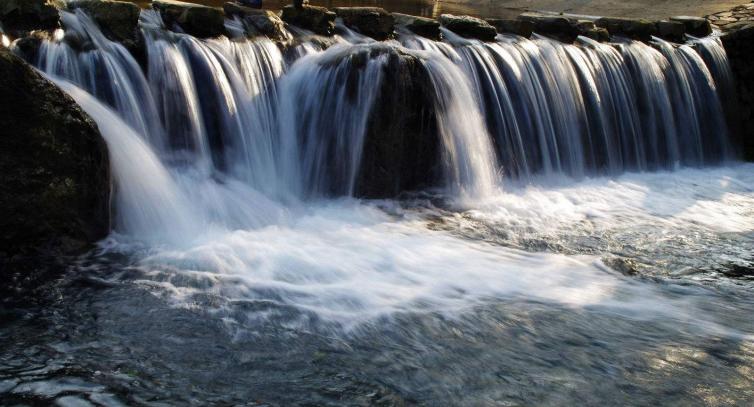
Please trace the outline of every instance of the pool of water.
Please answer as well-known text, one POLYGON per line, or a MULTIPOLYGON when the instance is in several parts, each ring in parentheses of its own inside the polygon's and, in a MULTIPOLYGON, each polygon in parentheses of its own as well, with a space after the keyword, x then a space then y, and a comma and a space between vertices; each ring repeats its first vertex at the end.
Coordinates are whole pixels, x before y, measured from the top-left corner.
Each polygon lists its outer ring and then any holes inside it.
POLYGON ((62 265, 65 274, 3 309, 0 328, 0 398, 4 404, 119 405, 600 405, 745 405, 754 399, 754 298, 750 295, 754 284, 754 165, 745 165, 583 179, 549 178, 522 185, 512 183, 486 201, 460 207, 439 195, 421 194, 398 201, 327 200, 289 211, 286 222, 253 230, 213 230, 179 244, 148 244, 113 234, 93 252, 62 265))

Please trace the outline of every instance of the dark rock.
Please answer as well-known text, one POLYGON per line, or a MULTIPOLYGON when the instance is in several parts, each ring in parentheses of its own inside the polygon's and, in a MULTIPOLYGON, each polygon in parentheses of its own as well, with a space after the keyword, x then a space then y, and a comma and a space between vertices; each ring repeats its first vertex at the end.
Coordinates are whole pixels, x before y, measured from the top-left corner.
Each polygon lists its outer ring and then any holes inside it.
POLYGON ((282 20, 289 24, 308 30, 320 35, 333 35, 335 31, 335 22, 336 14, 323 7, 303 5, 300 7, 289 5, 283 8, 282 16, 282 20))
POLYGON ((596 26, 607 29, 610 35, 625 37, 642 41, 650 41, 651 37, 657 34, 657 28, 654 22, 643 19, 608 17, 603 17, 595 21, 596 26))
POLYGON ((238 17, 243 21, 249 36, 263 35, 276 40, 282 41, 288 39, 288 33, 286 32, 284 23, 280 17, 272 11, 249 8, 238 4, 229 2, 224 4, 224 10, 227 17, 238 17))
POLYGON ((138 41, 138 23, 140 11, 139 7, 135 4, 123 1, 105 0, 86 0, 69 3, 70 9, 82 9, 98 24, 104 35, 111 40, 123 43, 133 43, 138 41))
POLYGON ((362 34, 370 37, 379 41, 385 40, 393 36, 394 26, 394 19, 392 15, 382 8, 376 7, 335 7, 334 11, 338 17, 342 19, 344 24, 348 27, 356 30, 362 34))
POLYGON ((486 21, 491 25, 500 33, 509 33, 518 35, 526 38, 530 37, 534 30, 534 24, 532 21, 522 20, 500 19, 487 19, 486 21))
POLYGON ((728 108, 729 121, 734 143, 740 153, 740 158, 750 161, 754 161, 754 68, 752 64, 752 50, 751 45, 754 41, 754 23, 736 31, 731 31, 721 37, 722 42, 727 54, 736 84, 735 88, 736 92, 735 102, 724 105, 728 108))
POLYGON ((389 59, 384 69, 382 84, 373 106, 367 126, 360 170, 356 186, 356 194, 361 197, 376 198, 394 197, 402 192, 416 190, 436 185, 440 172, 440 145, 438 137, 436 110, 434 106, 435 92, 428 72, 418 57, 387 47, 381 52, 389 52, 389 59))
POLYGON ((53 31, 44 31, 36 30, 31 32, 26 36, 14 42, 13 47, 13 51, 21 55, 28 61, 36 61, 38 58, 38 52, 43 41, 53 39, 53 31))
POLYGON ((577 26, 577 21, 560 15, 553 15, 527 12, 522 14, 518 18, 519 20, 529 22, 534 25, 533 32, 560 40, 567 43, 573 42, 577 36, 581 34, 577 26))
POLYGON ((61 0, 2 0, 0 3, 0 23, 5 31, 15 38, 24 37, 26 33, 33 30, 41 30, 54 29, 59 27, 59 10, 65 8, 65 3, 61 0))
POLYGON ((671 17, 669 20, 679 22, 684 24, 686 28, 686 33, 693 36, 697 37, 701 37, 706 36, 712 33, 711 25, 707 19, 701 17, 681 16, 677 16, 675 17, 671 17))
POLYGON ((481 19, 469 16, 457 16, 449 14, 444 14, 440 16, 440 22, 444 27, 453 32, 467 38, 478 39, 484 41, 493 41, 497 34, 496 29, 487 22, 481 19))
POLYGON ((153 8, 160 12, 164 22, 169 27, 177 24, 185 33, 201 38, 216 37, 225 34, 224 23, 224 15, 221 9, 190 3, 173 0, 155 0, 152 4, 153 8))
POLYGON ((675 21, 657 21, 656 26, 657 36, 663 39, 670 41, 679 42, 683 42, 686 30, 686 26, 682 23, 675 21))
POLYGON ((3 215, 0 219, 0 250, 9 256, 56 252, 63 253, 75 253, 107 235, 109 228, 110 175, 107 149, 94 122, 78 107, 74 101, 19 58, 6 49, 0 49, 0 126, 0 211, 3 215))
POLYGON ((591 28, 586 28, 582 31, 580 31, 580 35, 582 35, 593 40, 601 42, 606 42, 610 40, 610 33, 606 29, 599 27, 593 27, 591 28))
POLYGON ((415 34, 428 38, 436 40, 440 38, 440 23, 434 19, 398 13, 392 13, 395 20, 395 25, 404 27, 415 34))

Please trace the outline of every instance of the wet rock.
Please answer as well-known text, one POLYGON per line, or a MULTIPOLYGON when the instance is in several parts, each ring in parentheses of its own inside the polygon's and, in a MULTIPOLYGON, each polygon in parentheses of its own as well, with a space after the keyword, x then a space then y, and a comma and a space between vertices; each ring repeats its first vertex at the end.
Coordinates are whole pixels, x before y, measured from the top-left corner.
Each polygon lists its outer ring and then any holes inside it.
POLYGON ((431 39, 440 39, 440 23, 434 19, 398 13, 392 13, 395 20, 395 25, 404 27, 416 34, 431 39))
POLYGON ((596 41, 602 42, 606 42, 610 40, 610 33, 606 29, 599 27, 590 27, 592 28, 587 28, 579 32, 579 34, 596 41))
POLYGON ((563 16, 528 12, 521 14, 518 18, 519 20, 529 22, 534 25, 533 32, 550 37, 555 38, 561 41, 569 43, 574 41, 577 36, 581 34, 576 24, 575 20, 563 16))
POLYGON ((735 107, 735 111, 731 113, 733 117, 730 125, 734 141, 740 152, 740 157, 749 161, 754 161, 754 66, 751 62, 752 58, 751 45, 754 41, 754 23, 737 30, 731 31, 721 37, 722 42, 727 54, 736 83, 736 100, 731 105, 735 107))
POLYGON ((4 215, 0 219, 0 250, 7 256, 54 252, 69 253, 80 251, 92 243, 106 236, 109 230, 110 175, 107 149, 94 122, 69 97, 7 49, 0 49, 0 126, 0 212, 4 215))
POLYGON ((43 41, 53 39, 53 31, 46 31, 36 30, 31 32, 26 36, 16 41, 13 45, 13 50, 24 57, 28 61, 36 61, 38 57, 38 51, 43 41))
POLYGON ((109 0, 80 0, 69 4, 70 9, 82 9, 97 23, 105 36, 114 41, 125 43, 134 43, 138 41, 138 23, 140 11, 138 6, 130 2, 109 0))
POLYGON ((380 51, 389 53, 381 87, 375 101, 368 121, 360 170, 356 186, 356 196, 371 198, 381 198, 394 197, 402 192, 415 190, 434 185, 440 174, 440 155, 436 113, 434 106, 435 93, 428 72, 418 57, 387 47, 380 51))
POLYGON ((225 34, 224 23, 224 15, 221 9, 206 6, 192 3, 187 3, 174 0, 156 0, 151 4, 155 10, 159 11, 166 25, 170 27, 177 25, 186 33, 201 38, 216 37, 225 34))
POLYGON ((288 33, 286 32, 284 23, 277 13, 267 10, 257 9, 246 7, 236 3, 229 3, 224 4, 224 10, 227 17, 238 17, 243 21, 248 35, 253 36, 261 35, 277 40, 282 41, 288 39, 288 33))
POLYGON ((335 7, 334 11, 338 17, 342 19, 344 24, 348 27, 354 29, 360 33, 379 41, 385 40, 393 36, 394 26, 394 17, 384 9, 376 7, 335 7))
POLYGON ((607 29, 610 35, 625 37, 642 41, 649 41, 653 35, 657 35, 657 29, 655 23, 651 21, 643 19, 622 18, 612 17, 603 17, 595 21, 596 26, 607 29))
POLYGON ((484 41, 493 41, 497 34, 496 29, 487 22, 481 19, 469 16, 457 16, 449 14, 444 14, 440 16, 440 22, 444 27, 453 32, 467 38, 478 39, 484 41))
POLYGON ((707 19, 699 17, 683 16, 678 16, 672 17, 669 20, 679 22, 685 25, 687 34, 697 37, 701 37, 706 36, 712 33, 711 25, 707 19))
POLYGON ((323 7, 303 5, 300 8, 293 5, 289 5, 283 8, 282 16, 282 20, 289 24, 308 30, 320 35, 333 35, 335 31, 335 22, 336 14, 323 7))
POLYGON ((609 32, 605 29, 600 27, 596 27, 595 23, 590 20, 577 20, 573 23, 576 29, 576 33, 581 36, 583 36, 599 42, 605 42, 609 41, 610 37, 609 32))
POLYGON ((657 21, 656 26, 657 36, 663 39, 670 41, 679 42, 683 42, 684 40, 686 30, 686 26, 682 23, 675 21, 657 21))
POLYGON ((496 28, 499 33, 508 33, 518 35, 526 38, 530 37, 534 30, 534 24, 532 21, 522 20, 500 19, 485 19, 489 24, 496 28))
POLYGON ((22 37, 29 31, 36 30, 54 29, 59 27, 59 10, 65 8, 65 3, 61 0, 2 0, 0 3, 0 23, 6 32, 17 38, 22 37))

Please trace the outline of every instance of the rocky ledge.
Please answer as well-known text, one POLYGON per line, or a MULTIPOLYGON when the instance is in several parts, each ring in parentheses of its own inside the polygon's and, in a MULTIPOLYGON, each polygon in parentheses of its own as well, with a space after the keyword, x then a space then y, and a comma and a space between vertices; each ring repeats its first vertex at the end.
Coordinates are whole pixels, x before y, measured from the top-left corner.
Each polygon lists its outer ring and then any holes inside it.
MULTIPOLYGON (((604 42, 615 36, 647 41, 656 36, 673 42, 684 42, 686 33, 696 37, 708 35, 712 32, 710 21, 726 29, 734 23, 749 21, 754 4, 739 6, 730 11, 705 18, 678 16, 656 21, 640 19, 608 17, 589 17, 539 12, 526 12, 514 19, 482 19, 471 16, 444 14, 438 20, 390 12, 378 7, 336 7, 332 11, 324 7, 310 6, 304 0, 299 4, 285 6, 281 13, 244 6, 244 0, 228 2, 221 8, 174 0, 153 0, 151 6, 160 13, 168 29, 202 38, 222 36, 266 36, 279 42, 291 39, 286 29, 296 27, 325 37, 336 34, 336 18, 348 28, 377 40, 392 39, 396 27, 433 39, 441 38, 443 28, 462 37, 492 42, 498 34, 513 34, 529 38, 534 32, 568 43, 581 36, 604 42), (243 32, 229 32, 225 25, 226 18, 239 19, 243 24, 243 32)), ((0 21, 8 34, 15 38, 27 36, 34 30, 50 30, 60 26, 59 13, 61 9, 83 9, 93 17, 110 39, 128 44, 138 41, 138 8, 131 3, 113 0, 81 0, 67 4, 59 0, 6 0, 0 3, 0 21)))
POLYGON ((709 15, 706 17, 709 22, 724 32, 734 31, 745 27, 754 23, 754 1, 750 3, 737 6, 729 10, 709 15))

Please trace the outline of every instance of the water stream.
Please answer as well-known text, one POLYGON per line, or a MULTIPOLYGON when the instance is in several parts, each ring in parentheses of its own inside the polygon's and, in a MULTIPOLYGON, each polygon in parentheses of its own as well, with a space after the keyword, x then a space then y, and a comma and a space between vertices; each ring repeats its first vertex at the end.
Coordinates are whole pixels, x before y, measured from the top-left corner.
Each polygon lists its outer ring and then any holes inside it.
POLYGON ((81 10, 64 14, 65 34, 43 44, 35 65, 69 94, 97 123, 109 149, 113 174, 116 218, 113 233, 50 285, 51 305, 35 310, 10 310, 0 334, 0 400, 69 405, 305 405, 503 405, 623 404, 742 405, 754 398, 754 323, 750 322, 754 234, 754 165, 739 163, 728 137, 722 103, 733 85, 722 45, 713 37, 680 45, 655 39, 649 44, 624 40, 604 45, 584 38, 567 45, 539 36, 528 39, 502 35, 493 44, 467 40, 447 32, 442 43, 403 33, 395 40, 378 43, 342 28, 329 48, 314 40, 284 50, 268 39, 200 39, 165 31, 156 12, 141 12, 147 55, 141 66, 124 47, 108 40, 81 10), (429 119, 436 138, 438 172, 430 186, 392 198, 359 200, 360 175, 374 136, 369 130, 385 89, 400 89, 394 64, 426 76, 429 119))

